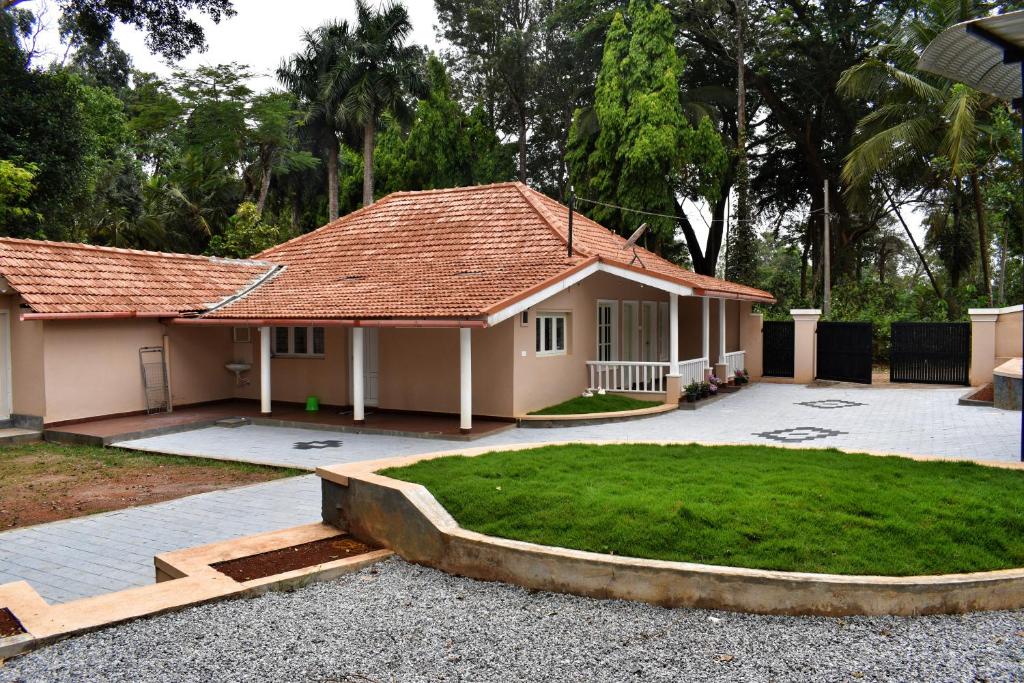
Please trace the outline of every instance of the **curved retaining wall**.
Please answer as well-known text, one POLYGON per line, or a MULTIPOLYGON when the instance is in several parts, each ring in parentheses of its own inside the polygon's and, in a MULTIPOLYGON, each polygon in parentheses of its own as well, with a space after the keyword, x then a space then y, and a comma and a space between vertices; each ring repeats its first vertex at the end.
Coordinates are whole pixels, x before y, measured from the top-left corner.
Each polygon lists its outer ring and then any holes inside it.
MULTIPOLYGON (((506 582, 537 590, 570 593, 589 597, 637 600, 668 607, 692 607, 772 614, 805 615, 910 615, 1024 608, 1024 569, 965 574, 916 577, 849 576, 758 570, 612 556, 497 538, 462 529, 423 486, 376 475, 372 471, 407 464, 433 455, 319 468, 323 484, 323 520, 364 540, 390 548, 407 560, 471 578, 506 582)), ((455 453, 474 456, 494 449, 477 448, 455 453)), ((528 444, 515 448, 532 448, 543 444, 528 444)))

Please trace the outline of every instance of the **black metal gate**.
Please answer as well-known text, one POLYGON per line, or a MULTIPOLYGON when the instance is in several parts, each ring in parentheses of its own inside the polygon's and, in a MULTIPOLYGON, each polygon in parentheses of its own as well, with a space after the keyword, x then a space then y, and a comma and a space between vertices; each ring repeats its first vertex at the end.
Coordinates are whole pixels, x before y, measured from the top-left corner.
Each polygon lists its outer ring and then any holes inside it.
POLYGON ((903 322, 891 324, 890 382, 901 382, 955 384, 968 385, 971 350, 971 323, 939 323, 903 322))
POLYGON ((816 378, 821 379, 871 384, 872 372, 873 324, 865 322, 833 322, 819 321, 817 325, 817 367, 816 378))
POLYGON ((763 375, 771 377, 792 377, 794 373, 794 321, 765 321, 763 325, 763 375))

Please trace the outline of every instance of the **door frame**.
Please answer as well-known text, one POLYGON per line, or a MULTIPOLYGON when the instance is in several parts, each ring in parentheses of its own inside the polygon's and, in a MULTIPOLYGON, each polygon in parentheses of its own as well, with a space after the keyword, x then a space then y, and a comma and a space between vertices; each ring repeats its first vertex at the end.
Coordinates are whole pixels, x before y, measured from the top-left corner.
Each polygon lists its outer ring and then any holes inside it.
POLYGON ((8 310, 0 310, 0 347, 2 355, 0 359, 0 419, 9 419, 13 411, 12 362, 11 343, 10 314, 8 310))
POLYGON ((610 324, 610 345, 608 361, 615 361, 619 360, 618 338, 620 333, 619 324, 618 307, 619 303, 618 300, 606 299, 598 299, 596 303, 595 318, 595 359, 600 361, 600 348, 601 344, 600 337, 600 312, 603 307, 608 307, 610 311, 609 326, 610 324))

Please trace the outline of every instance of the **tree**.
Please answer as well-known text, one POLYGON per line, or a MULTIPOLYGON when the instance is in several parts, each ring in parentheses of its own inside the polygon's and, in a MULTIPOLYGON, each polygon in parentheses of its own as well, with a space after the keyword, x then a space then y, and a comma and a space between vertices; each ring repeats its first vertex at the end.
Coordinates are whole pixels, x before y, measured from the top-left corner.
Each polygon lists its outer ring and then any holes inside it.
POLYGON ((353 38, 347 21, 326 24, 303 34, 303 49, 282 63, 277 72, 278 80, 295 95, 303 114, 301 125, 307 136, 320 152, 326 154, 328 209, 328 221, 335 221, 339 216, 338 190, 339 145, 349 123, 341 117, 341 100, 345 92, 331 86, 335 72, 348 57, 349 46, 353 38))
POLYGON ((373 10, 365 0, 356 0, 357 21, 343 58, 335 65, 325 88, 339 95, 338 115, 342 122, 362 132, 363 172, 363 205, 368 206, 374 202, 373 155, 377 130, 384 116, 390 115, 400 122, 409 121, 413 115, 408 98, 427 95, 427 85, 422 69, 422 54, 419 48, 405 43, 412 28, 407 9, 401 4, 389 4, 378 10, 373 10))
MULTIPOLYGON (((672 18, 663 6, 635 0, 629 4, 628 20, 620 13, 614 17, 606 37, 601 71, 598 78, 592 119, 586 112, 578 112, 570 136, 570 161, 573 180, 593 200, 659 215, 645 216, 656 251, 666 251, 674 244, 676 220, 668 217, 678 212, 677 193, 714 199, 717 191, 717 178, 725 169, 727 157, 718 134, 706 116, 693 127, 684 114, 680 96, 680 83, 685 63, 676 50, 672 18)), ((597 206, 592 217, 624 233, 638 220, 635 215, 626 215, 615 208, 597 206)))
MULTIPOLYGON (((231 0, 56 0, 62 14, 61 23, 66 29, 71 26, 87 45, 97 48, 110 39, 116 23, 129 24, 146 31, 146 43, 150 50, 171 60, 179 60, 194 49, 205 50, 205 34, 202 26, 188 14, 194 10, 204 14, 215 23, 235 15, 231 0)), ((0 0, 0 11, 10 11, 27 0, 0 0)))
POLYGON ((287 240, 294 236, 289 229, 266 222, 263 218, 261 210, 252 202, 243 202, 231 218, 223 234, 214 236, 211 240, 207 252, 212 255, 233 258, 248 258, 269 248, 287 240))
POLYGON ((296 130, 298 115, 294 107, 294 97, 288 93, 271 92, 258 95, 252 99, 248 112, 252 125, 248 133, 248 140, 255 148, 255 168, 259 187, 256 205, 258 212, 262 214, 268 198, 272 174, 276 171, 287 172, 315 167, 319 161, 309 153, 298 149, 296 130))
POLYGON ((376 171, 383 192, 429 189, 483 184, 511 179, 516 173, 508 147, 502 145, 494 131, 487 128, 483 120, 482 110, 478 107, 468 115, 453 96, 451 82, 441 61, 432 56, 426 63, 431 85, 430 94, 416 104, 415 113, 407 134, 397 121, 391 120, 379 137, 375 157, 376 171))
POLYGON ((41 217, 28 206, 28 200, 35 187, 33 180, 36 170, 33 165, 23 168, 8 160, 0 159, 0 225, 5 225, 11 222, 25 222, 29 220, 37 220, 41 217))
POLYGON ((490 118, 490 127, 516 131, 518 150, 518 173, 520 182, 528 182, 528 135, 535 112, 539 71, 538 52, 543 3, 537 0, 493 0, 483 3, 473 0, 436 0, 435 5, 444 38, 453 46, 449 64, 466 88, 470 101, 481 101, 490 118))

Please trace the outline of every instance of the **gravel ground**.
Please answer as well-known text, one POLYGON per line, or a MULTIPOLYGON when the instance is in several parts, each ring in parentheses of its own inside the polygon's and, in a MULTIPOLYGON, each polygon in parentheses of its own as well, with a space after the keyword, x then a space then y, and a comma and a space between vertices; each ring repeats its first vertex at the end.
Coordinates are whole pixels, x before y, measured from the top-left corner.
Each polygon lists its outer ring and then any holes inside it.
POLYGON ((0 681, 164 681, 209 683, 228 681, 524 681, 1024 681, 1024 612, 985 613, 965 616, 908 618, 792 618, 652 607, 645 604, 536 593, 505 585, 467 580, 393 559, 333 582, 316 584, 291 592, 202 606, 84 635, 0 665, 0 681))

